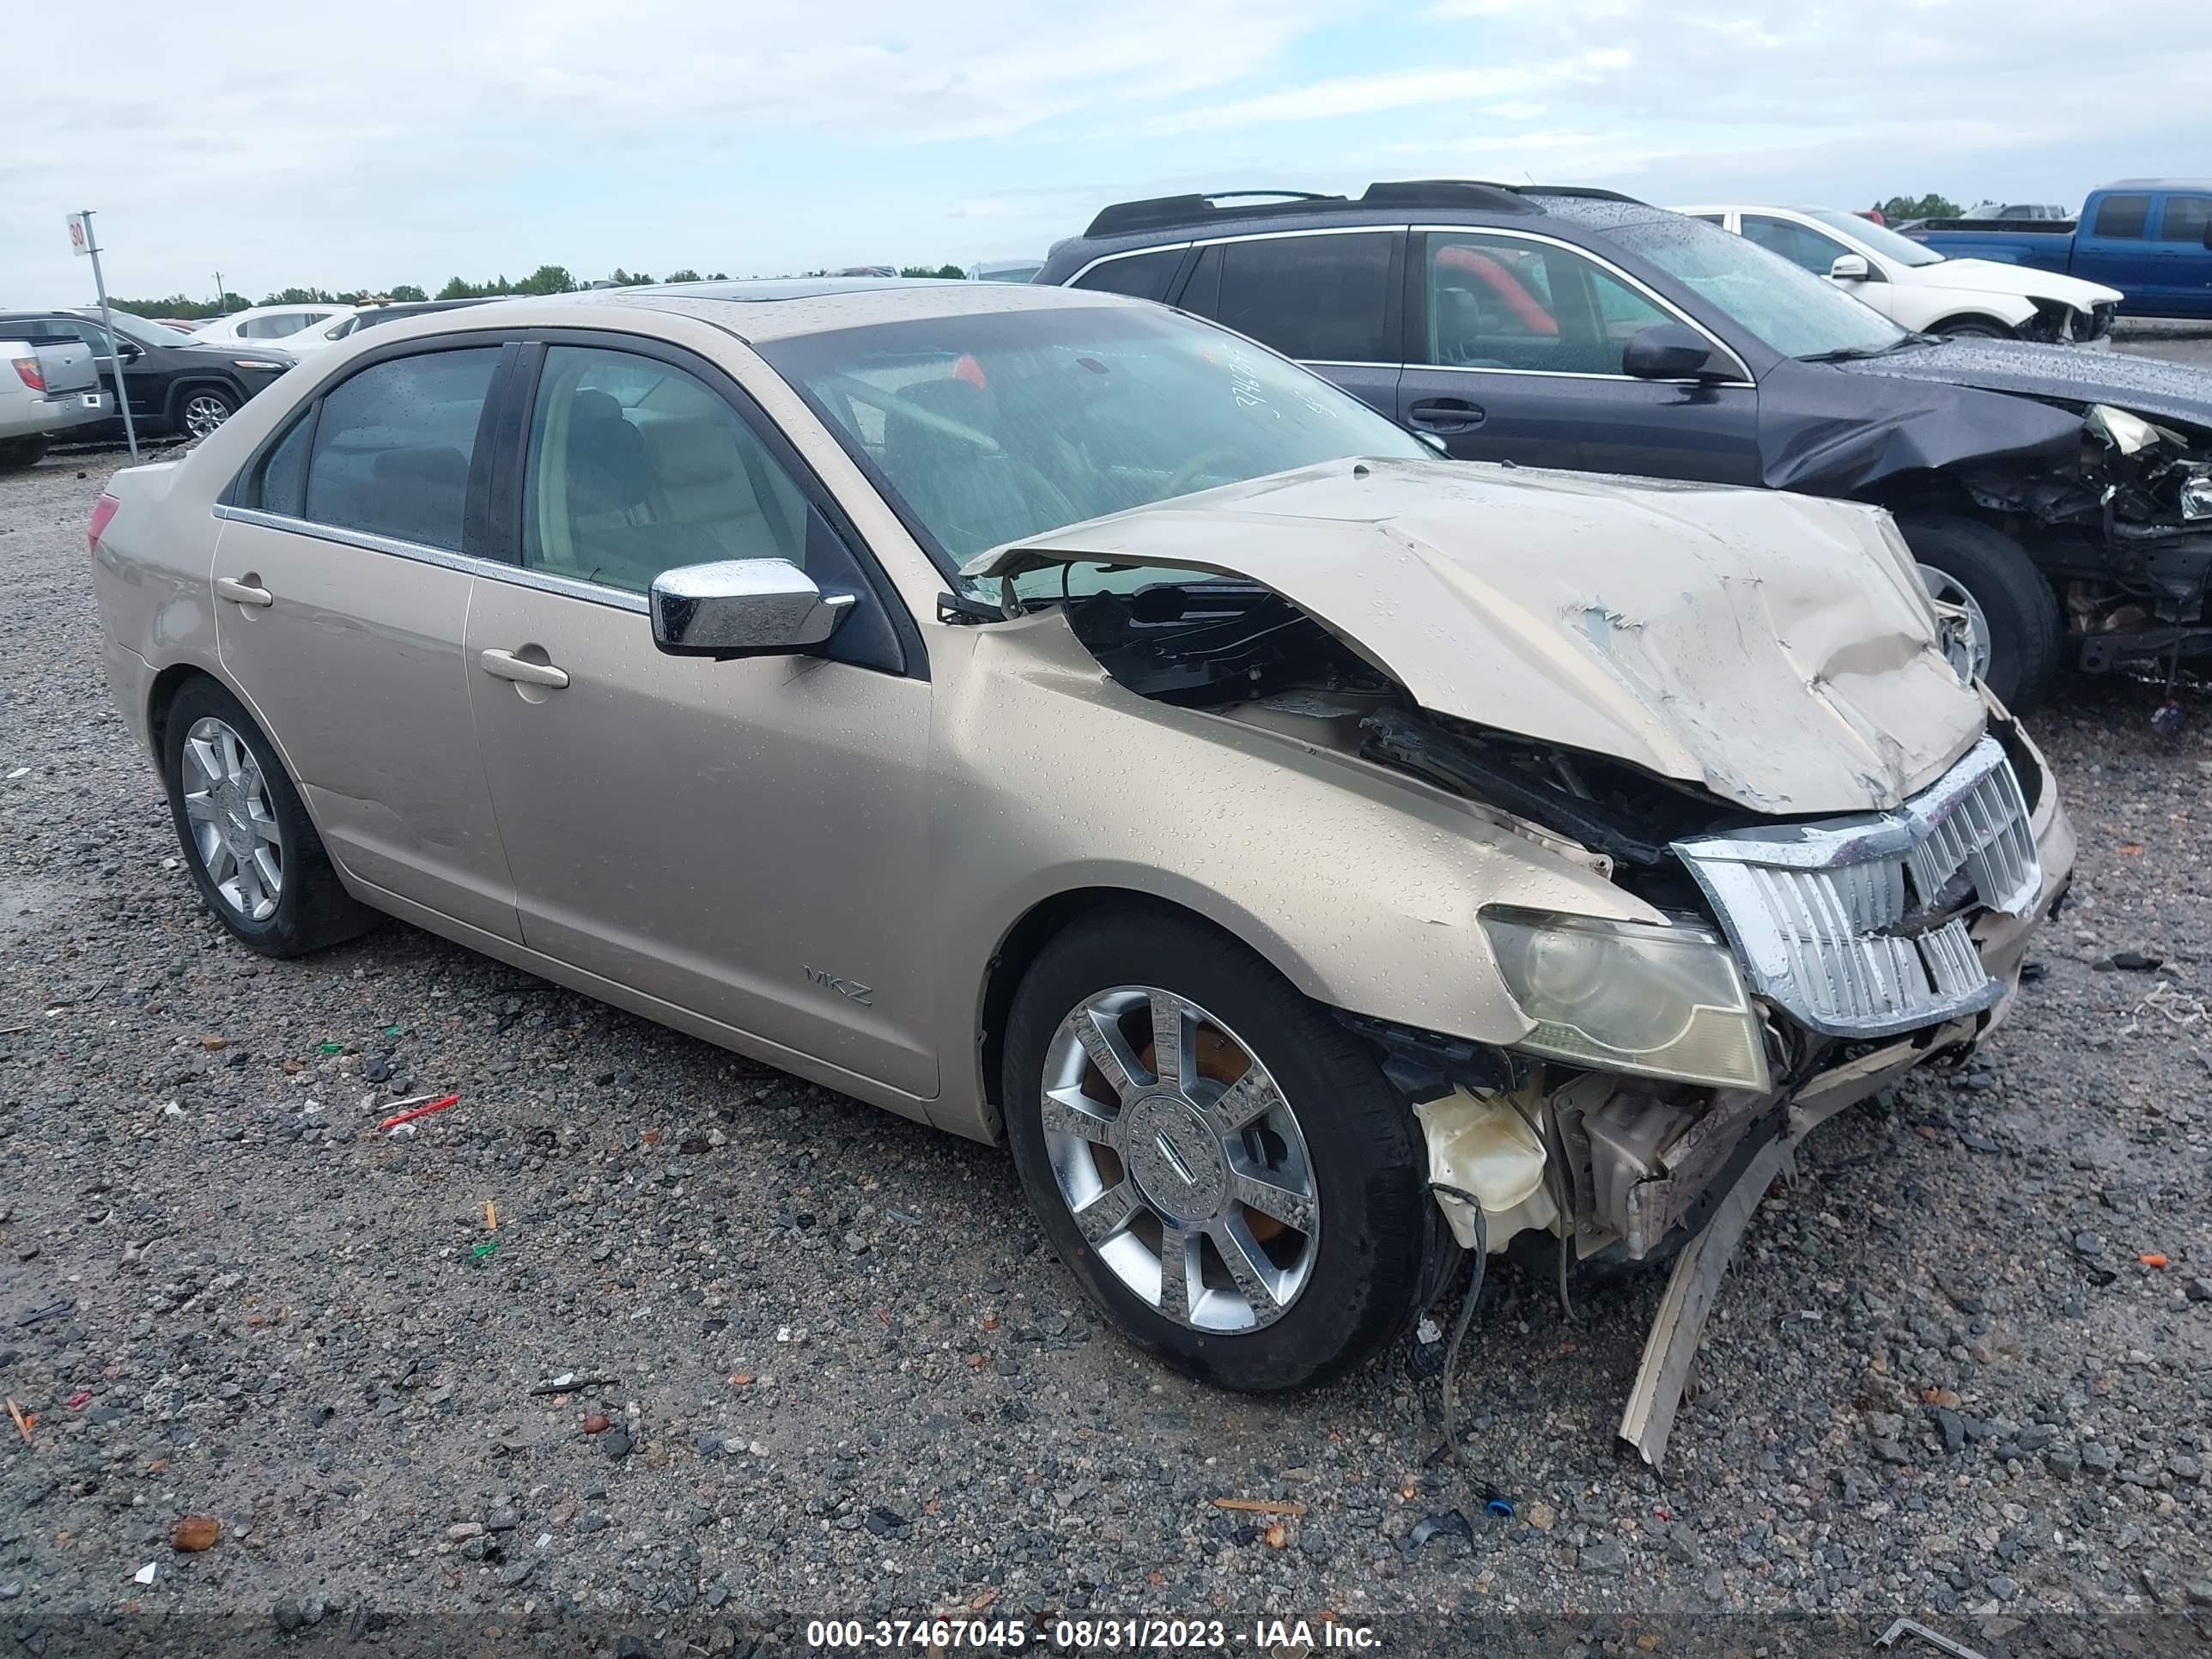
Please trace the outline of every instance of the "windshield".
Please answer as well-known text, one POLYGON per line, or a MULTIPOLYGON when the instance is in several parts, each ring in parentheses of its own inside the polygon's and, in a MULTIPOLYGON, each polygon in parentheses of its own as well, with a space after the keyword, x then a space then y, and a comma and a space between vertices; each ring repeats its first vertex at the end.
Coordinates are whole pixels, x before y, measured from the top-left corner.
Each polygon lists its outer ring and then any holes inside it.
MULTIPOLYGON (((889 487, 908 524, 951 569, 988 549, 1079 522, 1200 490, 1344 457, 1431 458, 1429 448, 1347 393, 1267 350, 1164 307, 1106 305, 1017 309, 940 317, 761 342, 756 349, 805 396, 858 462, 889 487)), ((1111 585, 1134 586, 1125 571, 1111 585)), ((1063 578, 1047 573, 1055 595, 1063 578)))
POLYGON ((1826 281, 1747 240, 1682 216, 1670 215, 1611 228, 1609 237, 1627 251, 1668 273, 1779 354, 1801 358, 1874 353, 1892 349, 1911 337, 1885 318, 1826 281))
MULTIPOLYGON (((137 315, 119 311, 112 311, 109 314, 115 332, 143 346, 150 348, 168 349, 179 343, 179 332, 137 315)), ((98 322, 97 312, 89 314, 88 320, 98 322)))
POLYGON ((1846 234, 1862 245, 1898 264, 1915 268, 1942 262, 1943 256, 1929 247, 1856 215, 1835 210, 1805 210, 1808 216, 1846 234))

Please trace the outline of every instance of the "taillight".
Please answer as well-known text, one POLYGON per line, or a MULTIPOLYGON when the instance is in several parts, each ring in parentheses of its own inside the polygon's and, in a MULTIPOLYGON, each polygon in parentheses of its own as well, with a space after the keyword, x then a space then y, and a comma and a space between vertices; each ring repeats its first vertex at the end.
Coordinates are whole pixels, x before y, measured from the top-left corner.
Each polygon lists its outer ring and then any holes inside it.
POLYGON ((110 493, 103 492, 95 501, 87 536, 88 550, 96 551, 100 540, 121 504, 118 499, 110 493))
POLYGON ((13 366, 21 382, 31 390, 43 392, 46 388, 41 368, 35 356, 14 358, 13 366))

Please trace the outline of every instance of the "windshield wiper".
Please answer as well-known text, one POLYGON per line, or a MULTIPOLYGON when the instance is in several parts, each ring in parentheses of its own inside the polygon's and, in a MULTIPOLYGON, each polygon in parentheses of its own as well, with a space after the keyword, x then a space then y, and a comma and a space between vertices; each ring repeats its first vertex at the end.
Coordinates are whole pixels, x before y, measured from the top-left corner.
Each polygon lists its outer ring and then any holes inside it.
POLYGON ((1850 346, 1799 356, 1796 361, 1809 362, 1831 362, 1863 360, 1884 356, 1917 344, 1926 343, 1936 337, 1917 333, 1908 333, 1900 339, 1881 346, 1850 346))

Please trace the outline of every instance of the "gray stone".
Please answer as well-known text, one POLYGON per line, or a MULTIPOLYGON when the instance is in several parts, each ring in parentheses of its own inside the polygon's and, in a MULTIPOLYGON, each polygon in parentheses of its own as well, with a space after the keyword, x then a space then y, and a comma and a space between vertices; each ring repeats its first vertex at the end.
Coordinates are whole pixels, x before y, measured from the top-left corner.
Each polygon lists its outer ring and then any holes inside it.
POLYGON ((1586 1547, 1578 1552, 1577 1565, 1583 1572, 1615 1577, 1626 1571, 1627 1563, 1626 1547, 1618 1540, 1607 1539, 1586 1547))

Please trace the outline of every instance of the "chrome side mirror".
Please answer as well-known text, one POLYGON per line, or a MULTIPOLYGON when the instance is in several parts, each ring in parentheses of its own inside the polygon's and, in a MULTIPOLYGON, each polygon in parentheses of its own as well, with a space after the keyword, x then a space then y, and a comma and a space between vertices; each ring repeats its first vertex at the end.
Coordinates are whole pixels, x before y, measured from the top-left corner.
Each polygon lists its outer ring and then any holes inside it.
POLYGON ((1840 282, 1866 281, 1870 276, 1869 263, 1864 257, 1855 254, 1844 254, 1835 258, 1827 274, 1831 280, 1840 282))
POLYGON ((824 593, 797 565, 782 557, 706 562, 665 570, 654 580, 650 591, 650 612, 655 647, 666 653, 727 658, 796 653, 825 642, 856 604, 856 595, 842 592, 824 593))

